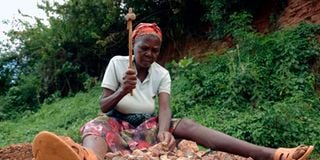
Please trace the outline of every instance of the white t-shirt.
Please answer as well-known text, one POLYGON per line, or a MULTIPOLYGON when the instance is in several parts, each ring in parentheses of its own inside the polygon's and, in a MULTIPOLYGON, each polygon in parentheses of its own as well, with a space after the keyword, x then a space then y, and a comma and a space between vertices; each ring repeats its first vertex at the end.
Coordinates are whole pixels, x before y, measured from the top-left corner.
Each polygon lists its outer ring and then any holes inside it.
MULTIPOLYGON (((125 114, 136 113, 147 113, 152 114, 155 110, 155 98, 159 93, 164 92, 170 94, 171 80, 169 72, 164 68, 155 62, 151 64, 151 65, 148 71, 148 74, 145 80, 142 83, 137 77, 137 82, 136 87, 133 91, 133 97, 129 93, 119 101, 116 107, 118 111, 125 114)), ((103 88, 107 88, 116 91, 120 87, 123 82, 123 77, 128 69, 128 65, 129 57, 127 56, 116 56, 111 59, 105 72, 103 80, 101 85, 103 88)), ((133 67, 135 70, 135 66, 133 63, 133 67)))

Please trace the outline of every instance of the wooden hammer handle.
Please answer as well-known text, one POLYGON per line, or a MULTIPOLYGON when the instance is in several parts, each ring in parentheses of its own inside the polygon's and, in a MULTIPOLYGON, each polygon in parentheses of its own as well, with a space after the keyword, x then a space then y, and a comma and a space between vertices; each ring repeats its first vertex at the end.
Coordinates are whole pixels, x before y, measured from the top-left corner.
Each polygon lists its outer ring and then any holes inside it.
MULTIPOLYGON (((132 43, 133 45, 132 38, 132 21, 136 19, 136 15, 133 13, 132 8, 129 8, 128 13, 125 17, 127 21, 127 29, 129 34, 128 35, 128 40, 129 56, 129 68, 132 68, 132 43)), ((130 92, 131 96, 133 95, 132 91, 131 94, 130 92)))

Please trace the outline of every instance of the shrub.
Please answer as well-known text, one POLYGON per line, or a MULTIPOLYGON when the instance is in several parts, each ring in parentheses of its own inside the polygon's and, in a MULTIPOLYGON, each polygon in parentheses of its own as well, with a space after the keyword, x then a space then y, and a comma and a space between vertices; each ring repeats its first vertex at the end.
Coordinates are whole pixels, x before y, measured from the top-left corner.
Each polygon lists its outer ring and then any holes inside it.
POLYGON ((40 108, 39 107, 39 101, 40 83, 36 76, 30 75, 22 75, 21 77, 21 81, 19 81, 18 85, 14 86, 10 88, 7 94, 4 98, 3 105, 1 112, 4 114, 2 118, 13 118, 20 117, 19 114, 23 114, 26 111, 35 111, 40 108))
POLYGON ((205 120, 199 120, 204 124, 253 143, 272 147, 283 146, 293 146, 299 143, 314 144, 319 144, 320 142, 317 138, 320 134, 319 118, 316 114, 319 110, 319 99, 314 86, 317 81, 316 76, 311 69, 315 59, 319 56, 319 43, 316 39, 315 35, 319 33, 319 26, 306 24, 302 24, 295 28, 286 29, 264 36, 250 31, 240 30, 236 32, 235 40, 237 44, 223 55, 214 55, 210 58, 200 63, 189 58, 178 62, 172 62, 167 66, 172 74, 173 83, 172 96, 172 104, 173 112, 176 117, 180 117, 189 116, 191 112, 197 114, 193 118, 201 117, 206 116, 205 120), (194 111, 201 110, 201 112, 194 111))

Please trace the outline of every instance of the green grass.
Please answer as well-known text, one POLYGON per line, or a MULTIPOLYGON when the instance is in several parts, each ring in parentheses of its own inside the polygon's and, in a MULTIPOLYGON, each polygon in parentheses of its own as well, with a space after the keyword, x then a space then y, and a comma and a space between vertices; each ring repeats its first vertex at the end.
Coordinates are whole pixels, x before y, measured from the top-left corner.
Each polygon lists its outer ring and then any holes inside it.
POLYGON ((31 142, 35 135, 40 131, 46 130, 54 132, 60 135, 67 135, 71 137, 76 141, 80 141, 79 129, 83 124, 97 116, 99 109, 99 105, 98 100, 101 93, 101 87, 96 87, 85 93, 79 93, 72 97, 64 98, 51 104, 46 105, 42 105, 40 110, 33 114, 21 115, 21 118, 17 118, 16 120, 6 121, 0 122, 0 147, 12 144, 18 143, 31 142))

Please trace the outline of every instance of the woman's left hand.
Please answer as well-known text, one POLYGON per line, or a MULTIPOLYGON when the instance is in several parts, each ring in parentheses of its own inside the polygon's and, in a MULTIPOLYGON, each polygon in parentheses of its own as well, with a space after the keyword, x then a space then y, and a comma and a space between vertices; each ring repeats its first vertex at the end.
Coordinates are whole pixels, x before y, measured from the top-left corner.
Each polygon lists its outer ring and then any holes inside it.
POLYGON ((169 132, 167 131, 162 131, 164 132, 159 132, 157 137, 159 142, 164 143, 162 144, 166 145, 167 149, 171 151, 173 151, 175 147, 176 143, 174 136, 169 132))

